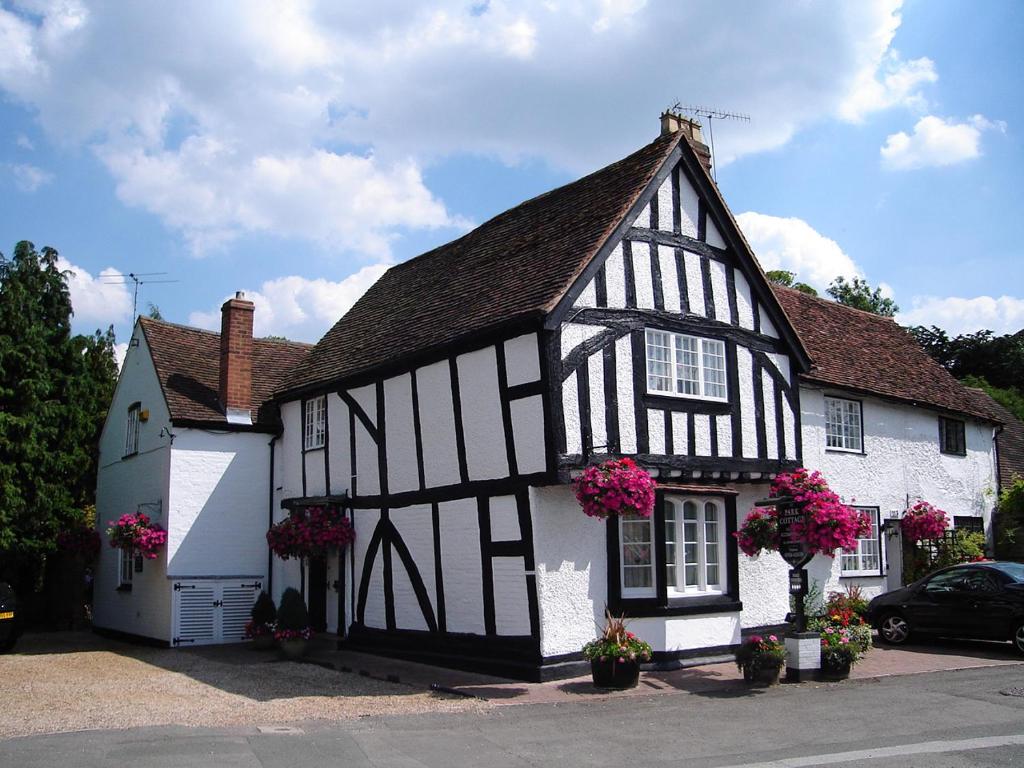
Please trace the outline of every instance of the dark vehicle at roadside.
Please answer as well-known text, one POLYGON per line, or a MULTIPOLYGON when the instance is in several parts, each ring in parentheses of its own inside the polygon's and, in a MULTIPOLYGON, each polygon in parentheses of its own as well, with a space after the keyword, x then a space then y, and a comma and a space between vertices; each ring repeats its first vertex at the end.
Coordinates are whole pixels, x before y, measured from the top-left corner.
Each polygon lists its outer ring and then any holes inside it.
POLYGON ((915 634, 956 638, 1007 641, 1012 642, 1017 652, 1024 654, 1024 564, 1012 562, 981 562, 947 567, 934 572, 906 587, 883 594, 873 599, 868 606, 868 620, 878 630, 881 641, 896 645, 905 643, 915 634))
POLYGON ((0 582, 0 653, 11 651, 21 632, 22 621, 19 614, 16 595, 11 587, 5 582, 0 582))

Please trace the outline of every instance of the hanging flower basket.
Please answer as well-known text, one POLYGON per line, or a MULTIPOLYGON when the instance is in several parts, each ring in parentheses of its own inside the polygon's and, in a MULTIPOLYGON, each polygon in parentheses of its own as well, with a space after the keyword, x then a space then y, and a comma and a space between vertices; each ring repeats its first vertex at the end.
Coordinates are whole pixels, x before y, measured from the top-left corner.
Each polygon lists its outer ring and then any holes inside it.
POLYGON ((167 532, 160 526, 151 522, 149 517, 142 512, 124 514, 116 521, 109 522, 106 532, 110 540, 111 547, 130 550, 142 555, 148 559, 156 559, 161 548, 167 543, 167 532))
POLYGON ((655 483, 650 474, 628 458, 609 460, 595 466, 587 467, 573 482, 576 497, 586 515, 601 519, 614 515, 637 515, 648 518, 652 513, 655 500, 655 483))
MULTIPOLYGON (((845 506, 818 471, 811 473, 802 468, 790 473, 781 473, 771 484, 771 497, 789 497, 804 510, 802 518, 793 524, 792 534, 806 545, 809 554, 819 553, 834 558, 836 550, 855 551, 858 540, 870 532, 871 520, 868 514, 845 506)), ((753 557, 764 551, 777 551, 779 547, 778 507, 765 507, 753 510, 735 534, 740 548, 746 555, 753 557)))
POLYGON ((924 501, 919 501, 907 511, 900 521, 900 527, 904 539, 910 542, 941 538, 948 527, 948 520, 945 512, 924 501))
POLYGON ((354 541, 355 536, 351 523, 337 507, 317 507, 295 508, 287 518, 271 527, 266 536, 271 551, 284 560, 291 558, 308 558, 321 557, 335 550, 342 550, 354 541))
POLYGON ((57 533, 56 543, 58 551, 72 557, 78 557, 86 561, 91 561, 99 552, 101 545, 99 533, 92 527, 84 525, 77 525, 57 533))

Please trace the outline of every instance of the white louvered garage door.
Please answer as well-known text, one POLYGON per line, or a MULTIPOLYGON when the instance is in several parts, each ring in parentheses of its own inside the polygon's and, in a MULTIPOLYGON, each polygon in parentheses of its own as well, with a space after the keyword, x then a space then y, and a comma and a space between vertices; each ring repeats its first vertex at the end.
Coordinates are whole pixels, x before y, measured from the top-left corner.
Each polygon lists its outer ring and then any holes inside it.
POLYGON ((199 580, 181 580, 173 582, 173 645, 178 646, 188 646, 240 642, 244 640, 244 627, 250 617, 251 608, 262 587, 261 580, 236 580, 203 579, 199 580))

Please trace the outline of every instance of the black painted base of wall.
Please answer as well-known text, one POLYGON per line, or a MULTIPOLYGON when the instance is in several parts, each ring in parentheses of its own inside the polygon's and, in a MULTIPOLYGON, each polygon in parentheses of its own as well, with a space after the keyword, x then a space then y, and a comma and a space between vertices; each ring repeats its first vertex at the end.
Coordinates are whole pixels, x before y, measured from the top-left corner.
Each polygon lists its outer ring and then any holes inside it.
POLYGON ((167 648, 172 644, 168 641, 113 629, 93 626, 92 629, 93 633, 108 638, 143 646, 167 648))

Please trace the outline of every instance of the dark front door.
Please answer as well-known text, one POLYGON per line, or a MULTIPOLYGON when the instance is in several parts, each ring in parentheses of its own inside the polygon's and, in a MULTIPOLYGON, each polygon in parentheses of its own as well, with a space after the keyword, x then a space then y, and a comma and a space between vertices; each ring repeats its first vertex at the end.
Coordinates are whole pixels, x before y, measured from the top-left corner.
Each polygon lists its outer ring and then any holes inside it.
POLYGON ((309 563, 308 586, 308 604, 310 623, 314 631, 323 633, 326 629, 327 619, 327 566, 325 558, 311 558, 309 563))

